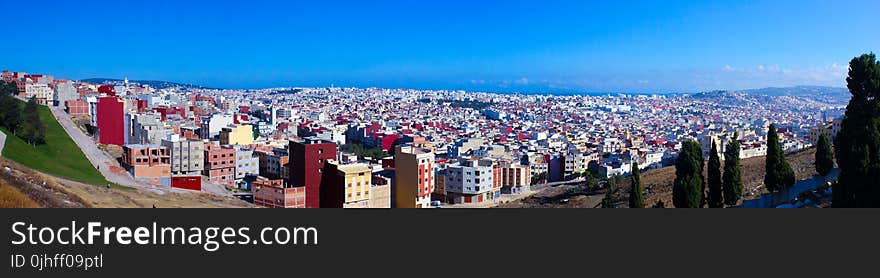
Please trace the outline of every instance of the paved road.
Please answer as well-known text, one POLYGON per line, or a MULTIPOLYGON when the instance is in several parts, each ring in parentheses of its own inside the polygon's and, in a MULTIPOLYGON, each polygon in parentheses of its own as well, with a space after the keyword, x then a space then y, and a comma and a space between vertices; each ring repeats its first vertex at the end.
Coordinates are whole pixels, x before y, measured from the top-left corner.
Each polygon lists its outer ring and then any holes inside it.
MULTIPOLYGON (((116 172, 111 170, 111 166, 119 166, 117 161, 105 152, 99 149, 93 139, 84 133, 72 121, 70 116, 60 107, 49 107, 54 116, 73 140, 80 148, 93 166, 97 168, 108 181, 121 185, 133 187, 145 188, 160 194, 162 190, 169 190, 183 192, 193 192, 191 191, 163 187, 135 180, 128 172, 116 172)), ((215 184, 210 182, 203 182, 203 192, 224 196, 231 196, 224 186, 215 184)))
POLYGON ((487 201, 479 203, 444 204, 441 206, 444 208, 489 208, 497 206, 504 202, 510 202, 519 200, 533 195, 551 187, 557 187, 561 185, 572 184, 583 182, 583 178, 578 178, 573 180, 540 184, 531 186, 531 190, 516 194, 502 194, 500 198, 494 201, 487 201))
POLYGON ((120 185, 136 187, 144 187, 150 185, 135 181, 131 176, 126 173, 117 173, 110 170, 112 166, 118 166, 118 163, 105 152, 99 149, 93 140, 79 129, 72 121, 69 115, 63 111, 62 107, 50 107, 50 109, 57 120, 66 131, 70 137, 77 144, 94 167, 98 169, 105 178, 109 181, 120 185))

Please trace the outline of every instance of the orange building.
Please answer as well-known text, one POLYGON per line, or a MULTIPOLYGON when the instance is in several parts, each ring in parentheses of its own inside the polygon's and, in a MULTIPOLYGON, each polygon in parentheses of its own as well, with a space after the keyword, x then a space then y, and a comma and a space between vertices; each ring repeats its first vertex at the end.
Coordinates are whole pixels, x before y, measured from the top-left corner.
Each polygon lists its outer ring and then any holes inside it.
POLYGON ((434 170, 435 157, 433 153, 430 149, 421 148, 410 145, 398 146, 394 154, 395 176, 393 189, 395 198, 394 203, 394 207, 399 208, 426 208, 430 207, 431 195, 435 188, 434 170))
POLYGON ((283 180, 278 179, 272 180, 260 177, 252 185, 254 193, 254 204, 264 207, 271 208, 306 208, 306 187, 289 187, 285 188, 283 180))
POLYGON ((65 109, 67 113, 73 116, 82 115, 89 115, 89 107, 88 103, 82 100, 70 100, 65 102, 65 109))
POLYGON ((122 163, 123 167, 135 178, 148 180, 153 183, 167 185, 169 181, 171 169, 170 168, 170 153, 165 147, 153 145, 132 144, 123 146, 122 163))
POLYGON ((230 146, 221 146, 211 143, 205 144, 204 166, 203 175, 207 176, 213 182, 230 186, 234 185, 235 175, 234 176, 235 166, 235 149, 230 146))

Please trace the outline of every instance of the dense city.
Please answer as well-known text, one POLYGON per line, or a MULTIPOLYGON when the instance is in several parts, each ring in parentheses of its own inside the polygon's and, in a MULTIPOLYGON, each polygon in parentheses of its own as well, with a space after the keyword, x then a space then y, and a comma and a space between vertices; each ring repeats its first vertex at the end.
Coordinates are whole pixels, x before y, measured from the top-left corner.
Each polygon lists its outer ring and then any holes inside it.
POLYGON ((771 123, 778 128, 780 143, 787 153, 814 147, 821 132, 832 138, 837 133, 848 96, 844 93, 789 94, 760 91, 721 91, 692 94, 504 94, 443 90, 320 87, 316 88, 297 87, 241 90, 216 89, 166 82, 142 82, 125 80, 64 80, 50 75, 3 71, 2 81, 18 85, 18 98, 50 107, 53 114, 97 170, 113 183, 124 186, 202 192, 239 198, 262 208, 389 208, 490 207, 534 193, 549 184, 574 183, 596 178, 605 180, 630 175, 635 162, 645 172, 673 165, 685 140, 699 141, 706 159, 714 142, 722 151, 734 135, 740 144, 740 159, 767 155, 766 134, 771 123))

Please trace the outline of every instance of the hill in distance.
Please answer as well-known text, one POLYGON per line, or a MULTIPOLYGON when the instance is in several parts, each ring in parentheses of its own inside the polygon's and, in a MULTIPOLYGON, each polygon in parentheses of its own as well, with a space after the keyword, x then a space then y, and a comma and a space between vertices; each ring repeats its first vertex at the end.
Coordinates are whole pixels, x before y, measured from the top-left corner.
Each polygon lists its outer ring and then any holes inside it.
MULTIPOLYGON (((158 89, 176 88, 189 89, 209 89, 209 88, 197 85, 191 84, 172 82, 167 81, 149 80, 129 80, 129 84, 142 85, 147 85, 153 88, 158 89)), ((84 82, 94 84, 121 85, 124 84, 124 80, 119 79, 99 78, 82 79, 81 81, 84 82)))

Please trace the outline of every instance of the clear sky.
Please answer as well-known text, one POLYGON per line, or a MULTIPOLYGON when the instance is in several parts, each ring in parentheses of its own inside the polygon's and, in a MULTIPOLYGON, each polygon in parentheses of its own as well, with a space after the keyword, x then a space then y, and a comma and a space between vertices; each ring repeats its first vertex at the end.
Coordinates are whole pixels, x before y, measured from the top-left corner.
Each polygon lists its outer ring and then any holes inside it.
POLYGON ((78 79, 96 77, 168 80, 224 88, 249 88, 283 86, 344 86, 538 92, 575 91, 604 92, 658 92, 756 88, 771 86, 810 85, 843 86, 848 59, 880 48, 880 1, 746 0, 578 1, 329 1, 4 1, 2 17, 5 35, 0 42, 0 68, 78 79))

